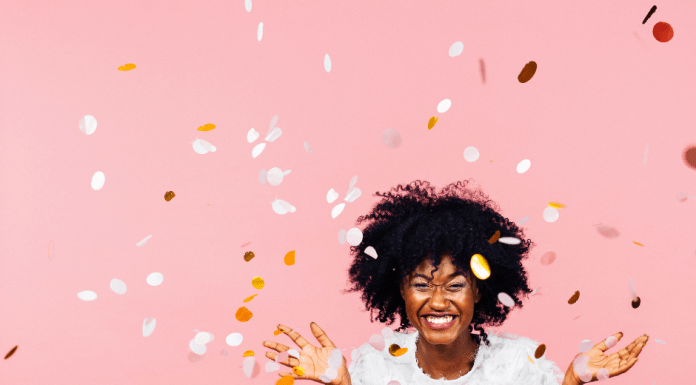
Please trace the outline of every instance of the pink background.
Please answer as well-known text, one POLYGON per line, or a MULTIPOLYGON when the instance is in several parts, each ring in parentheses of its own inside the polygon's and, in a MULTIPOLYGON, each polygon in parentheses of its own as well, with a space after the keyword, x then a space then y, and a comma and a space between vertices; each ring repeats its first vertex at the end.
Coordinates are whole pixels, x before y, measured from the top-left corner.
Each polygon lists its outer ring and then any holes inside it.
POLYGON ((696 172, 682 164, 681 151, 696 140, 694 125, 696 94, 696 2, 664 1, 646 24, 640 24, 653 3, 644 1, 531 2, 255 1, 249 13, 242 1, 25 1, 6 2, 0 15, 0 120, 4 145, 0 157, 0 354, 18 345, 17 353, 0 363, 2 384, 271 384, 278 373, 265 373, 262 340, 288 341, 287 336, 272 336, 278 322, 309 333, 308 322, 316 321, 341 349, 360 345, 384 326, 370 323, 357 294, 343 296, 350 261, 347 244, 337 243, 339 229, 350 229, 375 201, 371 194, 422 177, 438 186, 472 177, 514 222, 529 215, 525 230, 536 243, 528 263, 532 288, 543 287, 500 328, 547 344, 547 356, 565 371, 585 338, 597 342, 619 331, 626 333, 619 349, 646 332, 651 338, 632 370, 610 381, 614 384, 677 384, 692 376, 689 371, 694 341, 694 198, 682 203, 675 198, 682 191, 696 196, 696 172), (189 345, 195 329, 215 335, 199 363, 188 362, 189 345), (250 151, 263 139, 275 114, 284 133, 254 160, 250 151), (343 199, 354 174, 363 195, 332 220, 331 208, 343 199), (275 167, 293 170, 278 187, 258 183, 259 170, 275 167), (246 349, 255 350, 262 372, 248 380, 240 369, 246 349), (669 22, 676 32, 672 41, 662 44, 652 37, 652 26, 659 21, 669 22), (400 131, 404 143, 396 150, 383 145, 380 134, 389 127, 400 131), (549 200, 565 204, 556 223, 545 222, 541 215, 549 200), (88 137, 78 129, 79 118, 89 114, 98 119, 97 131, 88 137), (531 60, 538 62, 537 74, 526 84, 517 82, 519 71, 531 60), (197 155, 190 144, 197 136, 218 147, 215 153, 197 155), (297 207, 296 213, 277 215, 268 204, 277 197, 297 207), (614 240, 601 237, 593 224, 614 225, 622 234, 614 240), (244 304, 255 314, 249 322, 239 323, 233 315, 244 304), (143 338, 141 325, 146 317, 157 318, 155 333, 143 338), (478 147, 482 157, 470 164, 462 157, 466 146, 478 147), (105 186, 97 192, 89 184, 95 171, 105 172, 105 186), (114 277, 126 282, 129 291, 118 296, 108 286, 114 277), (162 285, 151 288, 144 279, 155 270, 164 274, 162 285), (229 347, 224 338, 235 331, 245 335, 241 346, 229 347), (638 309, 631 308, 630 278, 643 302, 638 309), (556 262, 546 267, 538 262, 546 250, 557 252, 556 262), (99 294, 95 302, 80 301, 75 294, 86 289, 99 294), (448 56, 449 46, 461 40, 465 49, 459 57, 448 56), (331 187, 341 194, 338 201, 329 205, 324 197, 331 187), (531 159, 531 169, 522 175, 515 169, 520 160, 531 159), (296 249, 297 264, 286 267, 282 256, 296 249), (262 134, 252 145, 245 138, 252 126, 262 134), (254 275, 266 279, 262 291, 250 286, 254 275), (451 110, 438 114, 436 105, 449 97, 451 110), (486 84, 482 84, 478 59, 486 61, 486 84), (578 289, 582 297, 572 306, 566 301, 578 289), (322 65, 327 52, 333 64, 329 74, 322 65), (247 264, 241 256, 251 249, 257 257, 247 264), (116 68, 134 62, 138 68, 124 73, 116 68), (196 131, 207 122, 218 126, 211 132, 196 131), (430 116, 440 116, 434 129, 426 129, 430 116), (259 21, 265 23, 262 41, 256 40, 259 21), (51 239, 56 246, 53 260, 46 253, 51 239), (169 203, 162 198, 169 189, 177 194, 169 203), (135 244, 151 233, 153 237, 141 248, 135 244))

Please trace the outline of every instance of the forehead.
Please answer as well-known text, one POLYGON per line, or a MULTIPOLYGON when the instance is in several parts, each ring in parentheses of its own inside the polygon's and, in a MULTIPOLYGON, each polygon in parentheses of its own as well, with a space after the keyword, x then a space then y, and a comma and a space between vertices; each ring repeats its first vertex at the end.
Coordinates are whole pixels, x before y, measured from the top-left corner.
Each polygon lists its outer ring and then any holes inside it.
POLYGON ((448 277, 459 272, 467 278, 469 276, 468 272, 459 268, 452 263, 452 257, 447 255, 442 257, 438 266, 434 265, 428 258, 425 259, 419 264, 411 275, 417 275, 415 274, 425 275, 429 277, 432 276, 433 278, 448 277))

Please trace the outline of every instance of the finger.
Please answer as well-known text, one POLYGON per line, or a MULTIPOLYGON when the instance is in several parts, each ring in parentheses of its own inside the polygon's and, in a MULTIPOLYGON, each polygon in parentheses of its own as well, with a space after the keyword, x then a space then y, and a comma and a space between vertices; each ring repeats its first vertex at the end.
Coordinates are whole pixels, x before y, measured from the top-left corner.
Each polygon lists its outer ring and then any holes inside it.
POLYGON ((319 326, 314 322, 310 323, 310 328, 312 332, 317 339, 323 347, 336 347, 333 343, 319 326))
POLYGON ((280 375, 278 376, 283 377, 289 376, 294 378, 295 379, 299 379, 300 377, 296 375, 292 372, 282 372, 278 374, 280 375))
POLYGON ((298 347, 302 349, 309 344, 300 334, 294 331, 292 331, 289 327, 282 325, 278 325, 278 328, 282 330, 296 343, 298 347))
POLYGON ((635 345, 630 349, 629 348, 630 356, 633 358, 638 357, 638 356, 641 352, 647 341, 647 338, 640 337, 640 338, 635 341, 635 345))
MULTIPOLYGON (((593 346, 596 348, 597 348, 603 352, 604 352, 610 348, 606 346, 606 339, 593 346)), ((624 333, 620 332, 613 335, 617 340, 618 341, 620 341, 623 336, 623 334, 624 333)))
POLYGON ((634 359, 627 360, 625 364, 620 364, 618 368, 614 371, 610 372, 610 377, 613 377, 624 373, 630 369, 631 368, 632 368, 635 363, 638 362, 639 358, 632 358, 634 359))
POLYGON ((289 347, 286 346, 282 344, 280 344, 274 341, 263 341, 263 346, 273 349, 279 352, 289 351, 289 347))
POLYGON ((270 359, 286 366, 292 367, 301 365, 300 364, 300 362, 297 358, 290 356, 286 360, 278 362, 276 359, 278 355, 277 353, 273 352, 266 352, 266 357, 270 359))

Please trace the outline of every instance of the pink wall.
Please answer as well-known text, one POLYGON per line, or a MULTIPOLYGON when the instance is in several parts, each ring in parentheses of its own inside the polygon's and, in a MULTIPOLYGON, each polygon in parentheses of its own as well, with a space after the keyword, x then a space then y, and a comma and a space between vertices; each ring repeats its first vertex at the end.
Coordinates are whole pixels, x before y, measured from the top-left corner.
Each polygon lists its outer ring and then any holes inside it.
POLYGON ((242 1, 27 1, 6 2, 0 15, 0 122, 3 144, 0 163, 0 354, 18 345, 17 353, 0 363, 2 384, 271 384, 278 373, 265 373, 262 340, 272 339, 277 322, 309 332, 308 323, 316 320, 340 348, 360 345, 384 326, 370 323, 357 295, 341 295, 349 263, 348 246, 337 243, 338 230, 347 228, 376 201, 370 194, 420 177, 439 185, 472 177, 513 222, 530 215, 524 229, 537 244, 528 263, 532 287, 543 287, 501 328, 546 343, 547 357, 566 370, 583 339, 598 341, 622 330, 626 335, 619 348, 646 332, 651 338, 635 367, 612 384, 679 384, 687 378, 692 348, 696 198, 681 203, 675 198, 682 190, 696 197, 696 172, 682 164, 681 151, 695 141, 696 2, 663 2, 645 25, 641 24, 653 2, 514 2, 288 1, 255 1, 249 13, 242 1), (333 187, 343 199, 354 174, 363 195, 332 220, 325 193, 333 187), (190 364, 188 344, 198 329, 215 335, 201 361, 190 364), (263 139, 275 114, 284 133, 254 160, 250 150, 263 139), (278 187, 258 183, 259 170, 275 167, 293 170, 278 187), (249 381, 240 370, 244 350, 255 350, 263 369, 249 381), (657 21, 668 21, 676 31, 672 41, 660 44, 651 34, 657 21), (398 149, 386 147, 380 137, 386 128, 398 129, 404 141, 398 149), (556 223, 545 222, 541 213, 550 200, 565 204, 556 223), (278 197, 298 208, 294 214, 276 215, 268 204, 278 197), (538 62, 537 74, 526 84, 516 81, 521 68, 531 60, 538 62), (81 116, 96 116, 99 128, 89 137, 77 128, 81 116), (218 147, 215 153, 197 155, 190 144, 197 136, 218 147), (614 240, 601 237, 593 226, 599 222, 616 227, 622 235, 614 240), (638 310, 630 307, 629 279, 633 278, 642 303, 638 310), (233 315, 242 304, 255 314, 248 323, 239 323, 233 315), (142 337, 142 323, 147 316, 158 320, 152 336, 142 337), (105 172, 105 186, 97 192, 89 184, 95 171, 105 172), (155 270, 165 275, 162 285, 151 288, 144 279, 155 270), (482 154, 475 163, 464 161, 463 150, 474 145, 482 154), (114 277, 126 282, 128 291, 120 296, 108 287, 114 277), (224 338, 235 331, 245 335, 241 346, 229 347, 224 338), (556 262, 546 267, 538 261, 546 250, 557 252, 556 262), (80 301, 76 294, 87 289, 99 294, 95 302, 80 301), (448 48, 458 40, 465 44, 462 55, 450 58, 448 48), (297 264, 286 267, 282 256, 296 249, 297 264), (453 102, 449 111, 439 114, 436 105, 446 97, 453 102), (245 135, 253 126, 262 136, 250 145, 245 135), (257 274, 267 281, 262 291, 250 286, 257 274), (516 164, 530 158, 531 169, 519 175, 516 164), (480 58, 486 62, 486 84, 481 84, 480 58), (566 300, 578 289, 582 297, 572 306, 566 300), (133 62, 138 68, 124 73, 116 67, 133 62), (247 264, 241 257, 250 249, 257 257, 247 264), (206 133, 196 130, 207 122, 218 127, 206 133), (426 129, 430 116, 440 116, 434 129, 426 129), (259 21, 265 24, 262 41, 256 40, 259 21), (53 260, 46 254, 50 240, 56 245, 53 260), (323 67, 327 52, 333 65, 329 74, 323 67), (177 194, 169 203, 162 198, 169 189, 177 194), (153 237, 141 248, 135 244, 151 233, 153 237), (257 292, 257 297, 245 305, 241 300, 257 292))

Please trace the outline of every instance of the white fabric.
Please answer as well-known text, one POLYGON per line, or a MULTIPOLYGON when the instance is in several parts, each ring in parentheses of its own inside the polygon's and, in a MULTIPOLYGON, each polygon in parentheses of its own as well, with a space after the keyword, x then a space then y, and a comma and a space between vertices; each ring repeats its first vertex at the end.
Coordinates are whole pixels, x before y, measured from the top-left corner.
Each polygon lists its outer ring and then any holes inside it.
POLYGON ((489 347, 483 343, 479 346, 472 370, 456 380, 434 379, 424 373, 418 365, 415 354, 418 331, 408 334, 395 332, 393 337, 385 340, 385 348, 380 352, 367 343, 358 348, 362 356, 350 364, 349 369, 352 385, 386 385, 391 381, 396 380, 402 385, 554 385, 562 383, 564 375, 554 363, 543 356, 539 359, 534 358, 535 351, 539 344, 533 340, 507 333, 497 335, 488 331, 489 347), (388 347, 395 343, 408 349, 404 355, 395 357, 388 353, 388 347))

